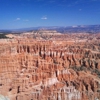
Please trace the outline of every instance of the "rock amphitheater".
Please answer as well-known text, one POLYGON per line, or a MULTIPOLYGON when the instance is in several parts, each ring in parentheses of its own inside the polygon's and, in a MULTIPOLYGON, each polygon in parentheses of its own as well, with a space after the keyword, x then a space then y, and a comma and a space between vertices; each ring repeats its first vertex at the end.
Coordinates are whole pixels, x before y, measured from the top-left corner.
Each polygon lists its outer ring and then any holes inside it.
POLYGON ((65 34, 59 35, 55 34, 44 37, 48 39, 41 38, 39 40, 40 36, 35 35, 36 38, 34 38, 33 34, 29 33, 31 34, 24 34, 16 35, 14 38, 10 39, 1 39, 0 42, 0 95, 7 97, 9 99, 4 99, 7 100, 100 100, 100 39, 97 37, 100 37, 100 34, 69 34, 65 34))

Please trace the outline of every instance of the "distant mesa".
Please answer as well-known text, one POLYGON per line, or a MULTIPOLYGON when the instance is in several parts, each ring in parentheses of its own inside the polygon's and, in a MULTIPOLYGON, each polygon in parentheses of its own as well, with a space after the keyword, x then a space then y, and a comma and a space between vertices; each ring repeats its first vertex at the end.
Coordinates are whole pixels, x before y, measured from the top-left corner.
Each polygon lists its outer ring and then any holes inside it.
POLYGON ((51 26, 45 27, 47 26, 42 27, 44 26, 40 27, 36 27, 24 28, 18 29, 4 30, 0 30, 0 33, 15 33, 28 32, 35 30, 54 30, 60 33, 68 33, 66 32, 71 33, 76 33, 74 32, 81 33, 79 32, 84 33, 84 32, 91 33, 95 33, 93 32, 97 33, 100 32, 100 25, 76 25, 72 26, 65 26, 67 27, 63 26, 51 26))

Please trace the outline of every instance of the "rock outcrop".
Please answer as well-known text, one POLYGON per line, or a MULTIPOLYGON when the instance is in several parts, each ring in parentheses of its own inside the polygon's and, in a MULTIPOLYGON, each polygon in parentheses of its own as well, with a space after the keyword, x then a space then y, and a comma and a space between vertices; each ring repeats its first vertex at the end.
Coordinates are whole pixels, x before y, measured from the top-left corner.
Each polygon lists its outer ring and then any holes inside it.
MULTIPOLYGON (((47 40, 23 39, 18 39, 18 38, 13 40, 13 39, 9 40, 3 44, 0 41, 0 94, 1 94, 10 98, 10 100, 95 100, 93 99, 98 100, 100 99, 100 55, 98 42, 91 40, 91 42, 87 42, 87 40, 82 41, 76 41, 78 42, 71 40, 72 41, 64 40, 53 40, 55 41, 47 40)), ((74 37, 76 36, 72 34, 69 38, 74 37)), ((80 34, 78 38, 79 39, 83 35, 81 34, 80 34)), ((62 38, 65 35, 61 35, 62 38)), ((88 37, 88 33, 86 36, 88 37)))

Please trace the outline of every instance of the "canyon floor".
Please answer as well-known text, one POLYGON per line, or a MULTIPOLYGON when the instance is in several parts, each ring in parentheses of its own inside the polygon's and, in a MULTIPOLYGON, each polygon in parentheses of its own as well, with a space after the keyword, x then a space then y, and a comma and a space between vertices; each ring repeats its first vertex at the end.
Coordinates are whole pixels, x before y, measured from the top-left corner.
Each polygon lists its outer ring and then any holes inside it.
POLYGON ((37 31, 27 32, 24 33, 18 34, 9 34, 6 36, 10 38, 4 39, 0 39, 0 95, 2 95, 6 97, 10 100, 100 100, 100 33, 93 34, 87 33, 77 33, 65 34, 57 33, 56 31, 52 31, 41 30, 37 31))

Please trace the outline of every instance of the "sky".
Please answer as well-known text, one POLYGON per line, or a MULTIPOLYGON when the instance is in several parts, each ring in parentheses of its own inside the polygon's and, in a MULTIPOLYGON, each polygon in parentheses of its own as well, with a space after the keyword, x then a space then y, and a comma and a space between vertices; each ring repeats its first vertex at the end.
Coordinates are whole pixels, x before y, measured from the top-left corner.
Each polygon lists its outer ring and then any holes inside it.
POLYGON ((46 26, 68 26, 85 25, 93 25, 100 24, 100 0, 0 0, 0 29, 12 29, 27 28, 31 27, 46 26))

